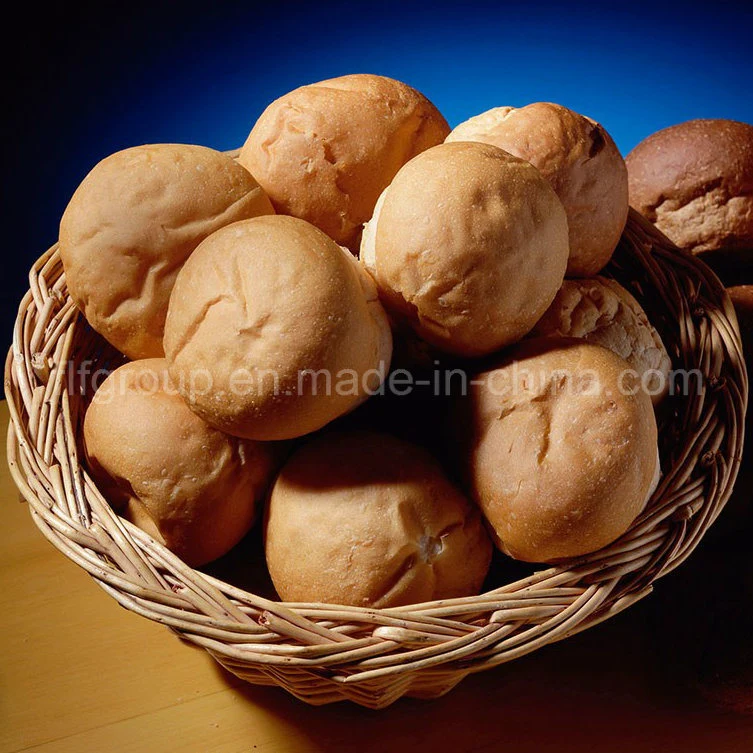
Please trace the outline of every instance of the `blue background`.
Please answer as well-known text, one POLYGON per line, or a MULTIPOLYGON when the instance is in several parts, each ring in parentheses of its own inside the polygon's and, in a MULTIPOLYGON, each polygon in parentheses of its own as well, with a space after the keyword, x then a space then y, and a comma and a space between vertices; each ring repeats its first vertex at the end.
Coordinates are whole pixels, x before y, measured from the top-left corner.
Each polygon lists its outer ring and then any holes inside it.
POLYGON ((259 113, 272 99, 301 84, 351 72, 375 72, 403 80, 424 92, 453 124, 493 106, 545 100, 559 102, 603 122, 624 154, 654 130, 695 117, 723 117, 753 122, 753 5, 717 3, 701 7, 686 3, 579 4, 569 8, 556 3, 427 3, 416 7, 390 2, 362 6, 354 3, 278 4, 257 8, 251 3, 133 3, 119 9, 83 4, 43 14, 30 6, 25 24, 6 31, 6 68, 12 75, 5 122, 3 199, 4 229, 3 321, 8 332, 25 285, 26 270, 37 256, 56 239, 58 221, 70 195, 89 169, 108 153, 135 144, 164 141, 193 142, 224 149, 240 146, 259 113))

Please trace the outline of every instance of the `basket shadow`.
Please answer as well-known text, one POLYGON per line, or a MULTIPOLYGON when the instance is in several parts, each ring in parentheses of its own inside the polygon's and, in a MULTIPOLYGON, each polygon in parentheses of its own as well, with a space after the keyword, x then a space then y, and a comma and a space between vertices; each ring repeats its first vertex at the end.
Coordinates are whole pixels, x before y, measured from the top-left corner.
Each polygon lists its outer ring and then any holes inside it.
MULTIPOLYGON (((701 692, 688 673, 679 670, 688 664, 687 648, 695 636, 684 621, 694 604, 699 575, 709 561, 719 561, 719 548, 708 546, 697 567, 673 574, 664 580, 655 594, 599 627, 487 672, 469 676, 449 694, 431 701, 403 698, 379 713, 345 702, 315 708, 301 702, 279 688, 252 686, 215 664, 215 669, 249 711, 264 716, 291 741, 290 750, 323 751, 413 751, 419 749, 456 751, 510 750, 520 753, 604 751, 631 753, 640 750, 686 751, 723 750, 732 753, 748 751, 753 732, 753 715, 738 715, 701 692), (685 624, 686 639, 670 645, 681 624, 685 624)), ((753 698, 753 662, 741 672, 750 672, 749 692, 753 698)), ((747 613, 753 622, 753 599, 749 599, 747 613)), ((739 593, 739 582, 733 581, 730 588, 739 593)))

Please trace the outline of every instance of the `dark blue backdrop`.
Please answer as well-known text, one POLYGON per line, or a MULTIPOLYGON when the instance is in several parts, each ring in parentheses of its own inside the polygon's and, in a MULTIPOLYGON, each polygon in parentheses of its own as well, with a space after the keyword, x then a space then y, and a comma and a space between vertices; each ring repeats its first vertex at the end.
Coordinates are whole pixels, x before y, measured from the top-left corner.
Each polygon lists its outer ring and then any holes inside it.
POLYGON ((170 141, 199 143, 223 149, 240 145, 258 114, 269 101, 297 85, 350 72, 375 72, 401 79, 423 91, 442 111, 452 125, 491 106, 553 100, 601 120, 625 154, 643 137, 664 126, 695 117, 724 117, 753 122, 752 5, 716 3, 696 8, 691 3, 571 4, 540 3, 426 3, 417 8, 389 2, 360 6, 354 3, 278 4, 256 9, 252 3, 131 3, 118 10, 83 4, 43 14, 30 5, 25 25, 6 29, 6 68, 11 74, 10 107, 5 119, 3 201, 5 237, 3 314, 6 330, 25 285, 25 272, 35 257, 56 239, 58 220, 72 191, 94 163, 112 151, 140 143, 170 141))

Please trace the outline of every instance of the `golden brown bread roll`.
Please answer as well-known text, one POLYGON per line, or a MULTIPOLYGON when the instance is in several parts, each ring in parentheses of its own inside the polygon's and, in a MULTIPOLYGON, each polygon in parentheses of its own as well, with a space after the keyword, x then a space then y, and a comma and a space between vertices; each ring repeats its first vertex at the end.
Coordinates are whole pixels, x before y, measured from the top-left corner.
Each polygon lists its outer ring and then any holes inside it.
POLYGON ((626 158, 628 168, 631 205, 653 223, 675 244, 694 253, 746 250, 748 267, 753 265, 753 125, 735 121, 719 119, 699 119, 685 122, 656 132, 637 145, 626 158))
POLYGON ((416 90, 399 81, 376 75, 359 74, 344 76, 301 87, 281 97, 268 106, 254 126, 240 153, 239 161, 260 181, 278 212, 307 220, 356 253, 363 224, 371 217, 377 198, 403 164, 427 148, 441 143, 449 132, 449 126, 434 105, 416 90))
POLYGON ((130 148, 111 155, 97 164, 78 187, 64 213, 60 225, 60 251, 70 295, 93 328, 131 359, 163 356, 162 338, 167 305, 176 273, 200 241, 227 223, 274 212, 266 195, 251 175, 227 155, 205 147, 179 144, 156 144, 130 148))
POLYGON ((471 382, 468 400, 458 406, 459 425, 454 426, 468 444, 468 477, 473 493, 496 536, 498 548, 517 559, 534 562, 546 562, 583 555, 609 544, 625 532, 643 508, 658 482, 657 426, 651 401, 629 378, 620 383, 628 364, 606 348, 574 340, 539 339, 526 341, 515 348, 498 367, 483 372, 471 382))
POLYGON ((575 338, 606 347, 627 361, 643 380, 642 385, 656 406, 668 393, 671 361, 660 336, 635 298, 615 280, 603 277, 589 279, 565 280, 553 303, 530 333, 532 337, 558 337, 575 338))
POLYGON ((434 459, 423 449, 387 435, 364 431, 327 434, 316 438, 298 450, 280 472, 270 496, 265 523, 265 551, 270 574, 281 598, 288 601, 314 601, 380 608, 477 594, 489 567, 492 547, 478 512, 444 474, 434 459))
POLYGON ((587 277, 598 273, 610 259, 624 229, 628 212, 628 189, 625 163, 612 139, 600 124, 560 105, 540 101, 521 108, 499 107, 478 115, 459 125, 447 136, 447 141, 478 141, 494 145, 533 164, 549 182, 561 200, 567 214, 569 229, 570 255, 567 270, 567 277, 587 277))
POLYGON ((563 279, 568 255, 567 222, 563 207, 551 187, 531 165, 493 146, 479 143, 449 143, 430 148, 404 166, 380 198, 373 217, 364 230, 360 258, 375 278, 383 302, 393 316, 408 323, 423 339, 442 350, 461 356, 477 356, 493 352, 525 336, 551 303, 563 279))
POLYGON ((377 389, 388 371, 391 353, 391 332, 373 282, 353 256, 308 222, 290 217, 271 215, 233 224, 213 234, 197 248, 178 275, 170 302, 163 341, 172 379, 192 409, 212 425, 234 435, 255 439, 286 439, 312 432, 358 405, 377 389))
POLYGON ((164 358, 130 362, 111 373, 96 393, 85 416, 84 435, 89 466, 95 479, 114 505, 121 508, 128 518, 178 555, 189 565, 199 566, 225 554, 246 534, 255 519, 258 505, 272 476, 274 451, 269 445, 234 438, 212 428, 190 411, 170 383, 164 358))

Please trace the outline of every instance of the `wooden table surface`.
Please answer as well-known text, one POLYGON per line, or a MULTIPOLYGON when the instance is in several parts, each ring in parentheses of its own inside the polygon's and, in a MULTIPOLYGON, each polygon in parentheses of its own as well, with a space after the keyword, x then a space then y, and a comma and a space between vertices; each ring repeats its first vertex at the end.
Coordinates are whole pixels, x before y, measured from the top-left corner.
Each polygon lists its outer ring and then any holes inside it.
MULTIPOLYGON (((435 701, 401 700, 385 711, 374 712, 344 703, 313 709, 275 688, 251 687, 226 673, 203 651, 184 644, 169 630, 122 609, 81 570, 52 547, 37 530, 3 463, 0 472, 0 751, 115 753, 154 751, 224 753, 323 751, 472 751, 641 753, 702 751, 732 753, 753 751, 753 717, 722 710, 666 670, 661 642, 656 639, 653 601, 672 590, 672 576, 663 581, 652 596, 601 627, 502 667, 469 678, 448 695, 435 701)), ((5 437, 8 413, 6 403, 0 404, 1 431, 5 437)))

